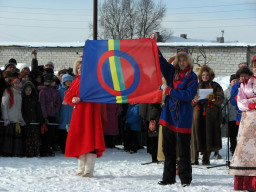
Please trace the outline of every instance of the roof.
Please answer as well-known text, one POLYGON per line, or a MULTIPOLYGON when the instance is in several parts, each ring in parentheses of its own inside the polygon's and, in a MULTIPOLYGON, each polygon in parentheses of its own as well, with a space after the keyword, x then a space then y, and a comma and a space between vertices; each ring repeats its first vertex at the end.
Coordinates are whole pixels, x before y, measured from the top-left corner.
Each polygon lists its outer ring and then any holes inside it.
MULTIPOLYGON (((193 46, 197 46, 216 47, 241 47, 256 46, 256 43, 242 43, 238 42, 234 43, 223 43, 203 42, 165 42, 163 43, 157 43, 157 45, 161 47, 170 46, 175 46, 173 47, 180 46, 186 46, 188 47, 193 46)), ((0 42, 0 46, 12 46, 31 47, 82 47, 84 46, 84 42, 0 42)))

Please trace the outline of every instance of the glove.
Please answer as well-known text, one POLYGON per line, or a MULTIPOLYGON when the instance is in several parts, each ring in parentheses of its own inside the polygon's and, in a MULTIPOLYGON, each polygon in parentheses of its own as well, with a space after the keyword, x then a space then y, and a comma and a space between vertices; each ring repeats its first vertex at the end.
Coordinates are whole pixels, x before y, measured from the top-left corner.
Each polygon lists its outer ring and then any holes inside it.
POLYGON ((26 124, 24 121, 22 122, 20 122, 20 126, 25 126, 26 124))
POLYGON ((16 123, 15 127, 16 129, 16 133, 21 134, 21 128, 19 123, 16 123))
POLYGON ((44 132, 48 130, 47 126, 44 124, 42 124, 41 127, 41 134, 42 134, 46 133, 44 132))
POLYGON ((7 119, 5 120, 4 121, 4 126, 8 126, 10 123, 11 122, 7 119))
POLYGON ((165 91, 166 90, 168 86, 166 84, 162 84, 159 88, 161 90, 165 91))
POLYGON ((251 103, 248 105, 249 109, 256 109, 256 103, 251 103))

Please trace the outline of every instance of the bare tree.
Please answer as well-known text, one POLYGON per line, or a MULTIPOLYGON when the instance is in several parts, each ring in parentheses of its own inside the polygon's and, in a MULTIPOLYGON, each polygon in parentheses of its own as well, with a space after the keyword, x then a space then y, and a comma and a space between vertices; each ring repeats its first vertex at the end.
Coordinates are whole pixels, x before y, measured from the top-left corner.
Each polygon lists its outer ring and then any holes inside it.
POLYGON ((164 29, 161 28, 161 22, 165 15, 166 11, 165 7, 160 1, 157 5, 153 0, 105 0, 100 7, 99 31, 99 37, 102 38, 125 39, 128 38, 143 38, 148 37, 148 35, 157 31, 165 33, 162 35, 163 39, 167 39, 173 34, 164 29))

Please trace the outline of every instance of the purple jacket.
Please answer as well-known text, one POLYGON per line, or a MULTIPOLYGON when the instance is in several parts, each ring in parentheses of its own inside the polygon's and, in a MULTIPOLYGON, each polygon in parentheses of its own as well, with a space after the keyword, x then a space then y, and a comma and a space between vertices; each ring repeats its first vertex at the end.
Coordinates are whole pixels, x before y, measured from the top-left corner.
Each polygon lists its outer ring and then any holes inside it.
POLYGON ((60 109, 61 105, 61 102, 60 95, 57 89, 58 87, 39 86, 38 89, 40 91, 39 94, 39 100, 40 102, 43 115, 43 118, 51 117, 55 117, 57 113, 60 109))
POLYGON ((118 123, 118 115, 120 115, 122 110, 121 105, 116 103, 108 103, 107 106, 107 110, 108 122, 107 127, 104 127, 104 135, 117 135, 119 134, 118 123))

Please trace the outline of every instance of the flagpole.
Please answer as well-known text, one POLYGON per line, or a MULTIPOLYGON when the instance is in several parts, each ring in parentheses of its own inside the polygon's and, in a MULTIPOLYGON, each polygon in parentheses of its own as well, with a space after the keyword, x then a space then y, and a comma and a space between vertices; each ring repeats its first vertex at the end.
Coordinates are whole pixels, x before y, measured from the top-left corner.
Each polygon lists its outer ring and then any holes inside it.
POLYGON ((97 0, 94 0, 94 4, 93 11, 94 9, 93 14, 93 40, 97 40, 97 15, 98 9, 97 11, 98 4, 97 0))

